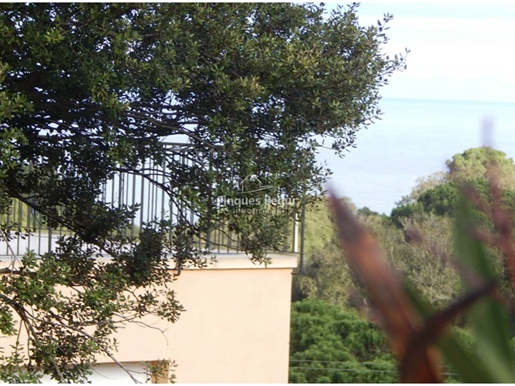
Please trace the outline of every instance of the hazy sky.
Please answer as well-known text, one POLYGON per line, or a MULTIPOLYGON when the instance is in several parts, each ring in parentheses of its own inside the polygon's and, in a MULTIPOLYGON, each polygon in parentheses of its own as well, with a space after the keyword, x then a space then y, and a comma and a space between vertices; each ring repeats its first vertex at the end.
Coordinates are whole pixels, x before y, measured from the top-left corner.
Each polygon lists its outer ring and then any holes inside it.
MULTIPOLYGON (((515 102, 515 19, 515 0, 500 2, 419 2, 362 2, 359 11, 361 25, 375 24, 386 13, 393 14, 394 18, 389 24, 391 28, 386 32, 390 40, 387 47, 388 54, 402 53, 406 47, 411 51, 407 59, 408 68, 404 72, 395 74, 389 86, 382 88, 382 95, 387 98, 494 101, 515 102)), ((327 2, 328 9, 334 7, 339 3, 327 2)))

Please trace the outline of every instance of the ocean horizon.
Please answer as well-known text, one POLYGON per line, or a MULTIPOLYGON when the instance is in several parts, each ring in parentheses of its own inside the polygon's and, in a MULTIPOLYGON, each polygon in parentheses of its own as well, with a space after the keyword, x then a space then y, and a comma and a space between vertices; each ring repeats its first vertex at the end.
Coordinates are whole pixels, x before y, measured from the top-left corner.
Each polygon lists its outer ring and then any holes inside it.
POLYGON ((436 172, 446 170, 445 161, 451 159, 454 154, 461 153, 470 148, 488 145, 506 153, 509 158, 515 159, 515 103, 474 101, 403 99, 383 98, 378 105, 383 112, 381 119, 356 133, 355 148, 349 149, 341 159, 329 150, 323 148, 318 155, 318 162, 326 161, 328 166, 333 172, 327 184, 327 188, 334 189, 338 195, 349 197, 358 208, 367 207, 380 213, 390 214, 396 203, 404 196, 409 194, 419 178, 427 176, 436 172), (485 139, 482 128, 486 120, 493 129, 485 139))

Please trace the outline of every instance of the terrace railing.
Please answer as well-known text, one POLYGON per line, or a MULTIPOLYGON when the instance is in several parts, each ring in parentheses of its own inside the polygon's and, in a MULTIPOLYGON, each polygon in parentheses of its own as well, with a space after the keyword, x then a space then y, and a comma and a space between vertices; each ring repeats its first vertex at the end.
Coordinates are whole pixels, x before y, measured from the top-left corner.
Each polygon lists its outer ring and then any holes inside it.
MULTIPOLYGON (((103 187, 100 199, 115 206, 140 204, 130 226, 125 230, 126 236, 137 237, 142 224, 157 220, 169 220, 173 225, 179 218, 186 219, 192 223, 198 220, 198 216, 181 199, 180 195, 173 195, 174 190, 169 177, 170 171, 163 166, 151 161, 147 161, 141 170, 145 173, 137 174, 120 171, 110 180, 103 187)), ((18 200, 14 200, 8 213, 0 216, 0 224, 14 225, 18 228, 30 230, 31 233, 11 231, 10 241, 5 241, 5 235, 0 235, 0 257, 24 255, 28 250, 32 250, 38 255, 54 250, 60 237, 73 235, 71 231, 63 227, 55 228, 47 226, 43 216, 18 200)), ((213 228, 196 241, 198 248, 208 249, 211 254, 241 253, 242 249, 239 243, 237 235, 225 230, 223 226, 218 226, 213 228)), ((302 254, 303 244, 303 229, 300 212, 291 218, 289 236, 285 239, 283 249, 275 252, 302 254)), ((174 162, 185 167, 190 167, 199 162, 204 162, 201 157, 195 157, 195 151, 190 145, 179 143, 170 143, 166 145, 167 155, 173 158, 174 162)), ((278 206, 272 210, 282 210, 278 206)))

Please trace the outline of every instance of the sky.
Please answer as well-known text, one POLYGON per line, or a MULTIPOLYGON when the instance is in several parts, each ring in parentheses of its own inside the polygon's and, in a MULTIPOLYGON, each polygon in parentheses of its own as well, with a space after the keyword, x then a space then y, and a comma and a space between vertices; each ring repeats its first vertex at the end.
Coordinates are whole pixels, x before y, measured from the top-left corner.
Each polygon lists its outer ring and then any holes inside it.
MULTIPOLYGON (((361 25, 375 24, 386 12, 393 15, 387 35, 390 39, 385 49, 388 54, 403 53, 407 47, 410 51, 407 58, 407 70, 392 77, 390 84, 382 90, 383 98, 390 98, 508 102, 515 102, 515 56, 512 52, 515 48, 515 0, 500 2, 451 2, 424 2, 420 1, 404 2, 362 2, 358 12, 361 25)), ((328 2, 326 8, 336 7, 338 3, 328 2)))

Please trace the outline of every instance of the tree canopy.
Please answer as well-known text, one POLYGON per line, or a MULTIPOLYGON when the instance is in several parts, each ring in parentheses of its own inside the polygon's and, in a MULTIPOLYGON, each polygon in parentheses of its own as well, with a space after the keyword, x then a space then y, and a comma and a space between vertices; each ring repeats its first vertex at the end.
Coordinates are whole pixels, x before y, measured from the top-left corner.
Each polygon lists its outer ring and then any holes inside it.
POLYGON ((513 200, 515 196, 515 162, 502 151, 485 147, 467 149, 462 153, 456 154, 446 162, 448 170, 444 173, 436 173, 424 179, 420 179, 408 197, 404 197, 392 211, 391 218, 399 226, 399 218, 408 217, 420 212, 433 213, 439 215, 452 215, 458 204, 460 195, 460 188, 465 184, 471 186, 485 201, 490 202, 492 198, 489 194, 489 189, 486 177, 488 168, 492 161, 496 164, 497 174, 496 178, 502 191, 503 203, 508 211, 512 212, 515 208, 513 200))
MULTIPOLYGON (((293 303, 292 308, 290 368, 290 383, 392 383, 399 382, 398 366, 388 346, 386 337, 376 324, 368 320, 365 315, 355 310, 347 310, 332 306, 321 300, 307 299, 293 303)), ((460 343, 464 345, 476 361, 482 357, 476 347, 474 338, 469 329, 455 327, 453 331, 460 343)), ((464 382, 450 363, 445 363, 446 383, 464 382)), ((515 337, 511 341, 511 345, 515 350, 515 337)))
POLYGON ((502 151, 487 147, 478 147, 469 149, 459 154, 455 154, 452 158, 446 162, 448 169, 449 178, 455 180, 467 180, 485 177, 490 163, 494 162, 497 167, 499 175, 497 176, 500 187, 508 189, 515 190, 515 164, 512 158, 510 158, 502 151))
POLYGON ((398 381, 395 361, 389 350, 386 338, 377 326, 355 311, 343 310, 319 300, 307 299, 302 301, 294 302, 292 308, 290 371, 290 383, 390 383, 398 381))
MULTIPOLYGON (((382 50, 387 41, 385 26, 391 16, 373 26, 359 26, 355 5, 325 12, 324 7, 311 4, 73 3, 20 3, 0 5, 0 202, 4 214, 14 198, 41 214, 49 227, 64 226, 75 235, 61 240, 59 248, 39 258, 29 252, 0 282, 1 333, 15 334, 14 313, 22 320, 29 334, 29 360, 24 362, 30 376, 42 371, 61 381, 84 380, 95 353, 114 346, 110 335, 116 330, 115 315, 138 316, 154 313, 174 322, 181 309, 173 295, 166 270, 171 255, 180 266, 186 259, 195 263, 200 252, 192 246, 194 237, 201 237, 212 224, 222 224, 237 235, 241 248, 258 260, 263 260, 266 250, 283 243, 287 213, 263 212, 257 217, 214 205, 220 197, 232 197, 249 175, 257 178, 247 181, 256 198, 273 193, 257 189, 264 184, 277 196, 292 198, 300 205, 306 192, 317 195, 328 172, 314 161, 317 149, 328 141, 338 154, 354 143, 355 133, 378 117, 379 90, 394 72, 404 68, 404 56, 387 57, 382 50), (101 187, 118 172, 141 176, 189 209, 195 218, 143 224, 140 236, 129 239, 121 232, 133 219, 139 205, 116 205, 100 195, 101 187), (190 146, 182 156, 192 162, 182 163, 163 142, 186 139, 190 146), (79 288, 75 296, 62 298, 57 285, 79 288), (149 161, 164 166, 158 179, 145 166, 149 161), (100 264, 96 253, 108 254, 112 260, 100 264), (126 289, 144 289, 143 295, 128 296, 126 289), (86 325, 95 327, 89 336, 80 328, 86 325)), ((1 219, 3 242, 21 227, 1 219)), ((18 356, 3 363, 20 365, 18 356)))

